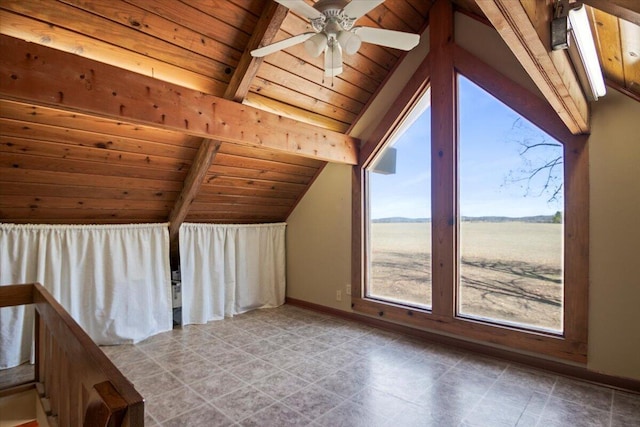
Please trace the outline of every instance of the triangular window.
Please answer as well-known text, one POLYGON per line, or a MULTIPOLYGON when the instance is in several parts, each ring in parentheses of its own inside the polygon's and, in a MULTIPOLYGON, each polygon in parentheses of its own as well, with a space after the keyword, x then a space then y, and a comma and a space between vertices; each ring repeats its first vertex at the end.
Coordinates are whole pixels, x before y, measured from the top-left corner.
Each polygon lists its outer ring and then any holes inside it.
POLYGON ((461 316, 515 326, 559 332, 563 330, 563 240, 564 188, 563 145, 462 75, 458 75, 459 139, 459 279, 457 313, 461 316))
POLYGON ((368 242, 369 252, 365 295, 370 298, 426 309, 431 307, 431 139, 430 90, 427 90, 413 107, 366 170, 368 181, 368 242))

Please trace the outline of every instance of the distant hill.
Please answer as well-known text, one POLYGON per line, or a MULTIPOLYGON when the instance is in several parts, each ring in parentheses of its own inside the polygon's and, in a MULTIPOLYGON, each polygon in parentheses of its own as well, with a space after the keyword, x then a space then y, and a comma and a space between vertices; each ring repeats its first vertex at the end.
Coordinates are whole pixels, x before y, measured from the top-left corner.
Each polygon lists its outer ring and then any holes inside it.
POLYGON ((462 217, 462 221, 469 222, 515 222, 538 223, 553 223, 554 215, 536 215, 538 216, 514 217, 490 216, 480 217, 462 217))
MULTIPOLYGON (((474 217, 462 216, 462 222, 489 222, 493 223, 506 222, 546 223, 553 223, 554 215, 536 215, 538 216, 515 217, 493 216, 474 217)), ((373 223, 427 223, 431 222, 431 218, 417 218, 395 217, 389 217, 387 218, 381 218, 372 220, 373 223)))
POLYGON ((431 222, 431 218, 416 218, 396 217, 390 217, 386 218, 375 219, 371 221, 374 223, 424 223, 431 222))

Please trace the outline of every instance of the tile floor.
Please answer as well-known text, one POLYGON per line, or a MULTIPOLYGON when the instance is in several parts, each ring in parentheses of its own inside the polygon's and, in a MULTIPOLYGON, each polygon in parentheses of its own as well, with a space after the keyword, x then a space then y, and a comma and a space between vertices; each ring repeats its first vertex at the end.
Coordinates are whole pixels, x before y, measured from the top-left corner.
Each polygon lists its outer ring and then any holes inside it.
POLYGON ((414 341, 406 337, 287 305, 277 309, 261 310, 204 325, 194 325, 157 335, 137 345, 102 347, 104 351, 132 382, 146 399, 146 426, 152 426, 391 426, 492 426, 640 426, 640 395, 613 390, 430 343, 414 341))

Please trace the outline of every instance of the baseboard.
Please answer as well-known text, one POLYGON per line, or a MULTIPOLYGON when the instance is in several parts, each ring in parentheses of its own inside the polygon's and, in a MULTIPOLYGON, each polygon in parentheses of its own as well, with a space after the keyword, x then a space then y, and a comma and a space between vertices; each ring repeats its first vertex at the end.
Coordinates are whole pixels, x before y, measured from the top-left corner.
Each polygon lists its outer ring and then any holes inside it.
POLYGON ((502 359, 514 363, 548 371, 564 376, 575 378, 610 387, 633 392, 640 393, 640 381, 632 379, 604 374, 592 371, 582 366, 578 366, 521 353, 465 340, 460 338, 451 337, 394 323, 352 312, 345 311, 305 301, 287 297, 285 303, 303 308, 366 324, 377 328, 402 334, 414 338, 439 343, 484 355, 502 359))

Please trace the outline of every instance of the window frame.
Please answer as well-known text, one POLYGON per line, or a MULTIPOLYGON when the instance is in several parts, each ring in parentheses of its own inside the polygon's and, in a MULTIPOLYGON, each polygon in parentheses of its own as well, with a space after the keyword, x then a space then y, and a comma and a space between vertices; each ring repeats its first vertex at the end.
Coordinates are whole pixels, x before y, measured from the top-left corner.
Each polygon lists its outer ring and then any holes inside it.
POLYGON ((439 16, 434 19, 430 27, 431 50, 404 88, 372 136, 361 149, 358 165, 353 167, 352 268, 352 309, 357 312, 418 328, 438 331, 469 339, 582 363, 587 359, 588 282, 589 268, 589 196, 587 135, 572 135, 552 108, 542 99, 515 83, 452 42, 453 15, 450 10, 450 21, 439 16), (456 316, 456 291, 458 283, 458 252, 457 149, 458 145, 457 74, 461 74, 563 144, 564 150, 565 221, 564 228, 564 289, 563 320, 564 330, 561 335, 456 316), (368 193, 365 169, 420 96, 431 85, 432 149, 432 310, 423 310, 364 297, 367 259, 367 221, 368 193))
MULTIPOLYGON (((429 95, 429 106, 425 111, 431 108, 430 94, 428 94, 430 86, 426 81, 412 97, 412 101, 407 108, 403 110, 402 116, 398 118, 383 141, 377 146, 377 150, 372 154, 363 166, 363 176, 366 176, 370 167, 374 165, 377 158, 396 138, 401 139, 404 132, 398 133, 403 127, 405 122, 413 113, 413 109, 418 106, 425 96, 429 95)), ((365 207, 363 211, 364 233, 364 253, 370 253, 371 247, 371 239, 369 238, 372 224, 369 212, 371 208, 371 197, 367 180, 363 179, 365 186, 363 191, 365 207)), ((379 301, 404 307, 413 308, 417 310, 430 311, 432 308, 422 308, 417 304, 413 305, 408 302, 404 304, 401 302, 395 303, 376 296, 366 296, 366 289, 363 289, 363 293, 368 300, 379 301)), ((372 266, 371 260, 366 257, 364 259, 365 263, 363 268, 364 272, 364 283, 369 283, 369 273, 372 266)), ((403 131, 408 131, 408 127, 403 131)))

